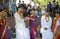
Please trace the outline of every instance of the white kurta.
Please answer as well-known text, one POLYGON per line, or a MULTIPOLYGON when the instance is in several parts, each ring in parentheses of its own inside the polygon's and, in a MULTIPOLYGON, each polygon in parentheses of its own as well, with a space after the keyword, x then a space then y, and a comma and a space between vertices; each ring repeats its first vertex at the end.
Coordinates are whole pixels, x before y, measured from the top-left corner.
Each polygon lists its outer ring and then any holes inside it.
MULTIPOLYGON (((52 20, 51 16, 50 18, 49 16, 49 21, 47 22, 46 23, 45 16, 42 16, 41 19, 41 27, 42 39, 53 39, 53 34, 51 30, 52 20), (46 30, 43 28, 48 28, 48 30, 46 30)), ((46 19, 47 19, 47 18, 46 17, 46 19)))
POLYGON ((18 13, 14 13, 16 14, 14 15, 16 24, 15 26, 16 30, 16 39, 30 39, 29 30, 30 29, 26 28, 24 21, 24 19, 21 19, 19 14, 18 13))

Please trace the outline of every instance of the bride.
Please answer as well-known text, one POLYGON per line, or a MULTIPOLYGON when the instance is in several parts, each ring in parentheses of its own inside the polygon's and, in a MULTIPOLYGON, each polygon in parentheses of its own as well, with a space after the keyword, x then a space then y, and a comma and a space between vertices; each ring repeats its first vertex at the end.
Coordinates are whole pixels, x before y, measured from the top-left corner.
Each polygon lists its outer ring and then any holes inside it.
POLYGON ((24 15, 23 17, 24 13, 24 7, 23 6, 19 6, 18 9, 18 11, 14 14, 15 20, 16 26, 15 24, 16 34, 16 39, 30 39, 29 29, 27 28, 26 27, 24 20, 24 15))

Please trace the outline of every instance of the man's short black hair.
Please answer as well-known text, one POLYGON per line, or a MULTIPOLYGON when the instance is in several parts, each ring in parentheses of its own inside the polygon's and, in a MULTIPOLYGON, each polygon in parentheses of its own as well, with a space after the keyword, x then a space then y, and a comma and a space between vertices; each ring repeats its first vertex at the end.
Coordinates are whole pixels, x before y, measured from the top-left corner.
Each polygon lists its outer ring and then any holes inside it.
POLYGON ((50 10, 48 9, 46 9, 46 12, 50 12, 50 10))
POLYGON ((3 9, 0 9, 0 13, 2 10, 3 9))
POLYGON ((30 12, 33 10, 35 11, 35 9, 31 9, 30 8, 30 12))

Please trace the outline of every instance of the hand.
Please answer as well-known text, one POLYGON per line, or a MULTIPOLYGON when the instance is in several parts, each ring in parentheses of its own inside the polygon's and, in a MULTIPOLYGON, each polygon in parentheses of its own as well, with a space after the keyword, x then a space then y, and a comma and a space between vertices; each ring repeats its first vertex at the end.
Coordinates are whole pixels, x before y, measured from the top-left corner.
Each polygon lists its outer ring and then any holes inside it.
POLYGON ((37 16, 38 18, 40 17, 38 16, 37 16))
POLYGON ((0 23, 2 26, 3 24, 4 23, 0 23))
POLYGON ((29 18, 27 19, 34 20, 35 20, 35 19, 27 17, 29 18))
POLYGON ((28 30, 30 28, 28 25, 28 30))
POLYGON ((31 19, 34 20, 36 19, 31 19))
POLYGON ((29 17, 26 17, 25 20, 29 20, 29 17))
POLYGON ((43 28, 46 30, 48 30, 48 28, 43 28))

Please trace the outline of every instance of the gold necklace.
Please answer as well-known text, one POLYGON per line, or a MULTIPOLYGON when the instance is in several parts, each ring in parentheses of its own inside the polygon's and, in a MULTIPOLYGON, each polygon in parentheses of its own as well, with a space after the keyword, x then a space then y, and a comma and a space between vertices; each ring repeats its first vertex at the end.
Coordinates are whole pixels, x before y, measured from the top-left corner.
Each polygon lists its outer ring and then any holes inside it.
POLYGON ((49 17, 46 18, 46 15, 45 18, 46 22, 49 22, 49 17))

